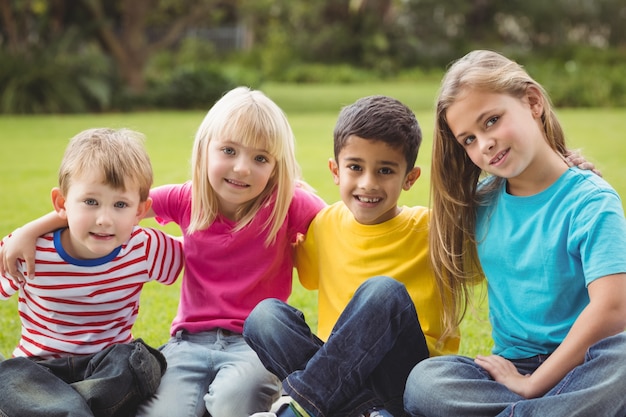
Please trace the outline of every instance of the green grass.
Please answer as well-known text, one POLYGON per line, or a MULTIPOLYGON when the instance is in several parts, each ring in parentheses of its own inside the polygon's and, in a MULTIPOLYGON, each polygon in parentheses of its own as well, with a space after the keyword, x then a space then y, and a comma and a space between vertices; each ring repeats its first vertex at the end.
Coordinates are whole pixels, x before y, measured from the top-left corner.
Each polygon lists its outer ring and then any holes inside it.
MULTIPOLYGON (((189 178, 189 160, 194 134, 205 112, 156 112, 148 113, 92 115, 14 117, 0 116, 0 187, 2 198, 0 206, 0 235, 5 235, 26 222, 52 209, 49 192, 56 184, 56 172, 68 139, 81 130, 98 126, 133 128, 147 134, 146 144, 155 169, 155 185, 183 181, 189 178)), ((332 85, 301 86, 270 84, 263 90, 286 111, 297 138, 297 153, 305 178, 327 202, 338 201, 339 195, 327 168, 327 161, 332 155, 332 132, 339 109, 362 95, 387 94, 401 99, 415 111, 424 132, 424 142, 417 162, 422 168, 422 176, 411 191, 402 195, 400 203, 410 205, 428 205, 429 160, 433 122, 432 106, 437 86, 427 82, 411 83, 388 83, 340 86, 332 85)), ((626 128, 626 109, 584 109, 558 111, 572 147, 582 148, 584 155, 595 164, 622 196, 626 196, 626 143, 619 136, 626 128)), ((170 287, 154 284, 145 285, 140 312, 134 334, 155 346, 167 341, 169 325, 176 312, 179 288, 179 282, 170 287)), ((491 346, 488 324, 483 302, 474 313, 469 315, 463 326, 462 354, 488 353, 491 346)), ((19 321, 16 309, 17 298, 0 303, 0 353, 9 357, 19 337, 19 321)), ((291 302, 303 310, 312 324, 316 323, 316 294, 302 289, 296 280, 291 302)), ((165 227, 169 233, 180 234, 175 224, 165 227)), ((148 220, 143 223, 154 227, 155 222, 148 220)))

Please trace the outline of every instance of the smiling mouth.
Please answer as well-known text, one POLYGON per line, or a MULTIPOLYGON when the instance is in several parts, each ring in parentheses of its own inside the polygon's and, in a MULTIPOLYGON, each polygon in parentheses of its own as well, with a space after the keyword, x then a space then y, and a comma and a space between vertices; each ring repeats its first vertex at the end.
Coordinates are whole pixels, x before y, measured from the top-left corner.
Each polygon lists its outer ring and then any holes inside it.
POLYGON ((249 187, 249 185, 245 183, 237 181, 230 179, 225 179, 226 182, 233 185, 240 187, 249 187))
POLYGON ((375 197, 371 197, 355 196, 355 198, 359 201, 363 203, 367 203, 371 204, 380 202, 381 200, 382 202, 382 198, 375 197))
POLYGON ((114 234, 99 233, 91 232, 90 234, 95 237, 98 238, 111 238, 115 236, 114 234))
POLYGON ((508 152, 510 150, 508 149, 497 154, 489 163, 491 165, 497 164, 508 152))

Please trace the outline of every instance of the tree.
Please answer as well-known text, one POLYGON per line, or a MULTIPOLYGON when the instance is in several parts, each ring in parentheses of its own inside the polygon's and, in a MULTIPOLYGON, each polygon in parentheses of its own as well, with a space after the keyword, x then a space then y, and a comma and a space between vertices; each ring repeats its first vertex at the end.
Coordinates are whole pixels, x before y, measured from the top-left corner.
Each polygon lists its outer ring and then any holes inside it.
POLYGON ((112 2, 108 0, 79 0, 85 9, 93 26, 92 29, 102 48, 116 63, 120 76, 132 93, 142 93, 146 87, 144 75, 144 70, 150 58, 155 52, 171 47, 181 40, 187 30, 193 27, 210 27, 218 24, 225 19, 232 18, 235 9, 233 2, 217 0, 136 0, 128 1, 120 0, 112 2))

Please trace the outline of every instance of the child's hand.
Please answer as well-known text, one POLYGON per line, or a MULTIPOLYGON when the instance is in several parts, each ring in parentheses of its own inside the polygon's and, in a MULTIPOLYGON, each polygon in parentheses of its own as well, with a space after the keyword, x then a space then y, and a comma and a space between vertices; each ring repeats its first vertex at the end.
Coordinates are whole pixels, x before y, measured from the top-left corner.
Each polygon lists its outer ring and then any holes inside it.
POLYGON ((0 248, 0 274, 11 276, 16 283, 22 283, 26 281, 26 278, 34 279, 35 275, 35 257, 36 239, 33 240, 27 233, 23 233, 19 228, 8 237, 4 239, 0 248), (20 258, 25 261, 27 270, 26 275, 22 274, 18 268, 20 258))
POLYGON ((529 391, 530 375, 523 375, 519 373, 513 363, 506 359, 496 355, 484 356, 479 356, 475 357, 475 362, 489 373, 494 380, 506 386, 511 391, 525 398, 531 398, 534 396, 529 391))
POLYGON ((601 172, 595 168, 595 165, 591 162, 587 161, 584 157, 579 151, 575 150, 570 150, 568 154, 565 155, 565 159, 567 163, 571 167, 575 166, 581 169, 586 170, 590 170, 602 178, 601 172))

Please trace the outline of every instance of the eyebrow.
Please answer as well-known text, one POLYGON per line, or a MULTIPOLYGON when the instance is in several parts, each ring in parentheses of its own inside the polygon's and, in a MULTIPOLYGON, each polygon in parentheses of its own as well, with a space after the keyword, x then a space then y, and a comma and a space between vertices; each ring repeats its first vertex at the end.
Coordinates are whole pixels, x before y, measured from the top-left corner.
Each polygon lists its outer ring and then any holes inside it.
MULTIPOLYGON (((383 160, 381 161, 376 161, 377 164, 386 165, 396 166, 400 166, 400 163, 393 161, 387 161, 383 160)), ((366 160, 364 158, 354 157, 346 157, 342 159, 346 160, 344 161, 357 162, 362 162, 366 160)))
POLYGON ((253 148, 244 144, 240 142, 229 140, 224 140, 220 141, 222 145, 229 146, 236 145, 234 146, 239 146, 251 149, 252 151, 257 152, 265 153, 269 155, 272 155, 270 151, 268 149, 260 148, 253 148))
MULTIPOLYGON (((493 112, 493 110, 489 110, 481 113, 476 117, 475 122, 477 124, 479 124, 480 120, 482 120, 485 116, 486 115, 493 112)), ((467 134, 468 133, 464 131, 453 137, 458 141, 460 139, 464 138, 467 134)))

